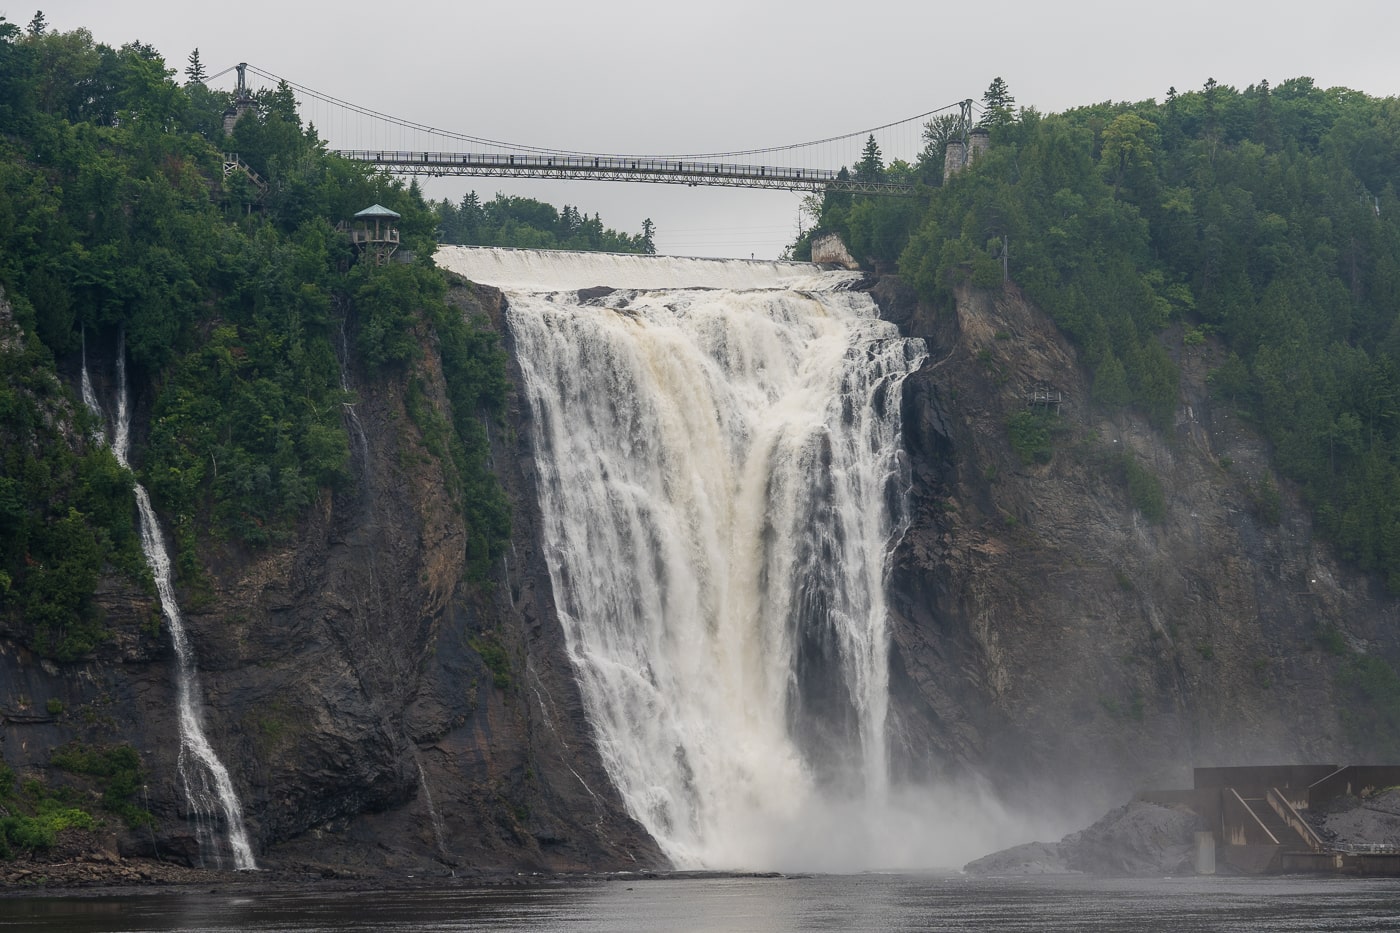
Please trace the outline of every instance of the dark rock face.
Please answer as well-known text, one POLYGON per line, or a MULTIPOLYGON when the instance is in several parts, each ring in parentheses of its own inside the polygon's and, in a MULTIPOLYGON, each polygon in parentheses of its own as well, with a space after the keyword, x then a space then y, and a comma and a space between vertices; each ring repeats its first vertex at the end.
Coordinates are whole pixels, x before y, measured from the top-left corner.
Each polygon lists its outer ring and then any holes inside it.
MULTIPOLYGON (((466 583, 465 528, 437 458, 430 456, 405 406, 402 381, 372 383, 355 378, 357 425, 350 422, 355 487, 319 501, 288 546, 251 555, 208 543, 209 592, 181 594, 202 683, 206 732, 234 778, 260 864, 372 872, 443 870, 455 866, 512 871, 647 868, 666 864, 650 837, 626 815, 601 766, 567 658, 536 533, 538 521, 522 402, 512 395, 508 427, 490 424, 496 470, 514 506, 511 555, 487 586, 466 583), (489 633, 509 657, 509 687, 501 687, 472 644, 489 633)), ((47 768, 49 751, 73 738, 94 744, 131 743, 141 754, 149 777, 145 800, 159 829, 122 835, 124 853, 194 859, 198 854, 177 778, 178 738, 168 636, 151 629, 152 598, 109 581, 98 598, 117 637, 91 660, 65 666, 38 661, 16 646, 0 643, 0 709, 4 758, 16 771, 63 783, 65 775, 47 768), (63 715, 46 713, 48 699, 61 701, 63 715)), ((466 312, 491 314, 500 327, 500 296, 490 290, 459 288, 451 297, 466 312)), ((438 359, 428 346, 417 375, 425 394, 445 412, 448 406, 438 359)))
MULTIPOLYGON (((1144 786, 1185 786, 1192 766, 1369 758, 1346 737, 1338 657, 1318 645, 1323 629, 1339 631, 1349 649, 1400 657, 1397 603, 1314 540, 1308 515, 1285 482, 1278 522, 1261 514, 1252 492, 1269 472, 1267 449, 1247 425, 1210 399, 1205 376, 1222 358, 1218 346, 1170 344, 1184 374, 1176 426, 1163 434, 1132 416, 1097 413, 1073 348, 1015 290, 959 293, 955 307, 933 310, 889 276, 873 286, 886 317, 930 345, 928 363, 906 381, 902 401, 912 520, 890 563, 892 773, 910 784, 975 772, 1013 798, 1107 803, 1144 786), (1065 399, 1049 462, 1023 465, 1009 445, 1005 423, 1035 385, 1058 389, 1065 399), (1126 451, 1162 482, 1167 516, 1155 525, 1133 507, 1118 467, 1126 451)), ((646 868, 665 864, 654 842, 626 814, 601 765, 563 642, 541 546, 527 406, 513 393, 504 425, 489 422, 494 467, 514 507, 512 548, 488 587, 465 583, 465 526, 404 404, 405 383, 356 381, 355 487, 319 501, 288 546, 249 555, 206 541, 207 590, 181 593, 201 673, 207 733, 235 779, 260 862, 292 868, 419 872, 452 866, 507 869, 646 868), (501 689, 474 645, 491 636, 509 657, 510 685, 501 689)), ((193 858, 198 850, 182 812, 171 651, 151 595, 111 577, 97 596, 114 639, 82 662, 55 666, 0 638, 0 752, 19 775, 82 783, 48 767, 50 751, 73 739, 93 744, 131 743, 142 755, 148 777, 138 804, 154 812, 158 829, 120 834, 122 852, 193 858)), ((1125 870, 1059 848, 1014 856, 1046 870, 1125 870)), ((487 313, 505 334, 499 293, 460 285, 450 297, 463 311, 487 313)), ((426 395, 445 409, 442 375, 430 346, 418 375, 426 395)))
POLYGON ((1245 422, 1210 398, 1205 376, 1224 360, 1217 345, 1183 346, 1178 334, 1167 342, 1183 373, 1176 425, 1158 433, 1133 414, 1105 415, 1095 408, 1077 355, 1047 318, 1014 290, 959 291, 953 308, 923 307, 906 285, 885 277, 873 289, 885 317, 929 346, 928 363, 904 384, 904 437, 912 475, 910 527, 893 556, 890 578, 892 716, 897 774, 912 783, 972 770, 1015 799, 1056 799, 1103 806, 1146 787, 1185 786, 1193 766, 1366 758, 1367 750, 1354 747, 1339 713, 1350 699, 1336 681, 1343 659, 1323 648, 1318 636, 1335 626, 1351 649, 1397 658, 1397 605, 1373 580, 1344 567, 1314 533, 1295 491, 1271 473, 1266 446, 1245 422), (1007 418, 1027 409, 1026 392, 1037 386, 1059 391, 1064 397, 1048 463, 1023 464, 1009 445, 1007 418), (1162 483, 1166 518, 1151 523, 1133 505, 1123 476, 1123 457, 1131 457, 1162 483), (1266 476, 1279 485, 1283 503, 1276 522, 1261 512, 1255 491, 1266 476))

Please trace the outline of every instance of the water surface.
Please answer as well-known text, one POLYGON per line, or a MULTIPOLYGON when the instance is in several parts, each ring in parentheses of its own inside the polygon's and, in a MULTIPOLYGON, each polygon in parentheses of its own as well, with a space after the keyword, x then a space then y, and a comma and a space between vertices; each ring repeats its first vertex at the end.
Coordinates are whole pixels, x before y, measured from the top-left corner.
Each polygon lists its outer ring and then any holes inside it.
POLYGON ((696 933, 786 933, 790 931, 1134 931, 1372 931, 1400 929, 1400 880, 1283 878, 1265 879, 1206 878, 1109 880, 1074 877, 1007 879, 872 874, 791 878, 620 879, 508 887, 327 893, 199 894, 0 900, 0 930, 40 933, 133 933, 137 931, 275 931, 279 933, 336 933, 385 930, 442 933, 453 931, 517 930, 610 933, 689 931, 696 933))

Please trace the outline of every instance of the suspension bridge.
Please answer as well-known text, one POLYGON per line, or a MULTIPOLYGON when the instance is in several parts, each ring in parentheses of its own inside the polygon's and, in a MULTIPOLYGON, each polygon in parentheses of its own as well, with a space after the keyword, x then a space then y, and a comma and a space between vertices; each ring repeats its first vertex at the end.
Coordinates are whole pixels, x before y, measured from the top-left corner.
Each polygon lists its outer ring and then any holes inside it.
POLYGON ((614 181, 814 192, 842 191, 870 195, 905 197, 916 194, 918 186, 906 173, 888 173, 883 177, 865 177, 852 170, 869 139, 874 139, 886 163, 917 164, 927 141, 925 127, 945 113, 965 133, 972 119, 973 101, 964 100, 883 125, 801 143, 725 152, 636 155, 577 151, 512 143, 444 130, 363 107, 244 63, 224 70, 210 80, 237 70, 236 104, 251 105, 245 71, 292 91, 303 119, 314 127, 335 154, 350 160, 375 165, 395 175, 541 178, 614 181))

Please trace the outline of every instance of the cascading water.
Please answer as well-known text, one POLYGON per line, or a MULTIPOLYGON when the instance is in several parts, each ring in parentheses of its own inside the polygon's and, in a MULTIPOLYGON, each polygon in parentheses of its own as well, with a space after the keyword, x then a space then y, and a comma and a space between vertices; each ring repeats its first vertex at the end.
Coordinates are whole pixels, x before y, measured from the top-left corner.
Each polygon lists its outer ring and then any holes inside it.
POLYGON ((444 248, 438 264, 508 292, 508 319, 531 408, 547 558, 567 645, 606 767, 629 809, 680 867, 753 868, 870 864, 868 851, 825 860, 811 852, 833 820, 878 822, 887 796, 888 637, 883 583, 888 554, 903 525, 904 479, 900 451, 900 384, 926 356, 922 341, 902 339, 865 294, 843 290, 853 277, 804 264, 665 259, 444 248), (625 289, 582 299, 576 289, 600 283, 625 289))
MULTIPOLYGON (((171 566, 164 539, 146 490, 138 481, 132 486, 137 503, 143 551, 156 583, 159 600, 176 654, 177 719, 181 746, 177 766, 196 828, 202 856, 210 856, 219 867, 223 867, 225 846, 236 870, 253 870, 256 866, 243 820, 241 807, 227 770, 204 734, 196 663, 173 587, 171 566), (220 842, 215 829, 222 823, 226 833, 226 845, 220 842)), ((124 341, 119 341, 116 363, 118 387, 115 418, 109 445, 118 462, 129 470, 130 413, 125 361, 124 341)), ((106 418, 93 390, 86 363, 85 343, 81 387, 84 405, 105 424, 106 418)))

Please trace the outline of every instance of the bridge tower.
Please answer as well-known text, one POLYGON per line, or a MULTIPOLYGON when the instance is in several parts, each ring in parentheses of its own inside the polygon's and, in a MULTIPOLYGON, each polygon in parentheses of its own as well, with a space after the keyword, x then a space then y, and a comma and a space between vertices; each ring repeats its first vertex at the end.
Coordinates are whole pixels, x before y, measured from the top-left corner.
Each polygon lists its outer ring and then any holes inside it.
POLYGON ((990 135, 984 127, 971 127, 971 114, 972 100, 968 99, 960 102, 959 128, 957 137, 948 141, 945 151, 944 182, 982 154, 986 152, 990 145, 990 135))
POLYGON ((401 215, 377 203, 354 215, 354 226, 341 225, 341 229, 348 233, 354 246, 362 258, 369 258, 378 266, 388 263, 401 242, 396 225, 401 215))
POLYGON ((234 99, 230 107, 223 112, 223 128, 226 135, 231 134, 237 122, 253 105, 253 101, 248 91, 246 83, 246 71, 247 63, 239 63, 237 67, 237 83, 234 99))

